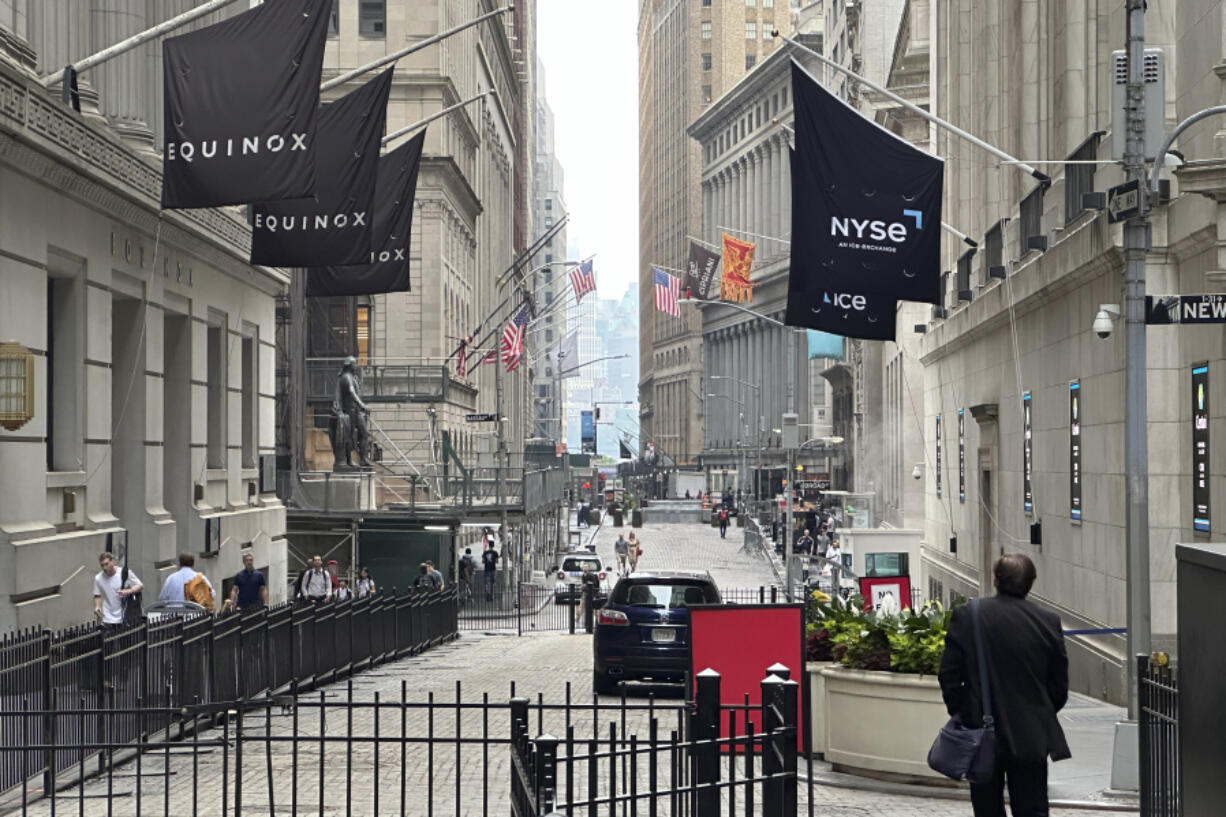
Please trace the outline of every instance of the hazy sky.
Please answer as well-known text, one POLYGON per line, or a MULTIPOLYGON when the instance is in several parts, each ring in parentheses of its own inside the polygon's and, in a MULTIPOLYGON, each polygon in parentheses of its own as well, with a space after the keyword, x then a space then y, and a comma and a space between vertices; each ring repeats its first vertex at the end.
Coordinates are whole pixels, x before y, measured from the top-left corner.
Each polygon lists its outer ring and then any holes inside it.
POLYGON ((625 0, 598 3, 587 0, 538 0, 538 51, 545 70, 546 95, 555 116, 555 145, 564 173, 564 195, 570 214, 567 242, 584 257, 594 255, 600 297, 620 299, 629 284, 637 279, 638 251, 638 144, 636 3, 625 0))

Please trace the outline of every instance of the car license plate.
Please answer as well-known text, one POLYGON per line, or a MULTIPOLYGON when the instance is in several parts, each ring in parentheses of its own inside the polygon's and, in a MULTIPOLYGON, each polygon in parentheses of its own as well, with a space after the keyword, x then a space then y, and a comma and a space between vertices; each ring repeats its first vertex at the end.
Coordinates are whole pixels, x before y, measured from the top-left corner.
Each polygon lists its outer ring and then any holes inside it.
POLYGON ((672 629, 654 628, 652 631, 652 642, 674 642, 676 639, 676 631, 672 629))

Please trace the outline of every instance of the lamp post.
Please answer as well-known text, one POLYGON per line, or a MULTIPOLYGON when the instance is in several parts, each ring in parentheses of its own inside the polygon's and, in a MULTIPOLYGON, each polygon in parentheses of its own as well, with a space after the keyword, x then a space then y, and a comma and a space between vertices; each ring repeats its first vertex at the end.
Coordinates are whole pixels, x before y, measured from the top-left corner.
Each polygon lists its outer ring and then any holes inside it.
MULTIPOLYGON (((762 434, 764 419, 762 412, 763 404, 763 399, 761 386, 752 383, 733 376, 723 375, 710 375, 709 380, 726 380, 733 381, 744 387, 754 389, 757 394, 757 421, 755 425, 755 436, 759 474, 762 464, 762 434)), ((759 493, 756 479, 755 479, 755 494, 759 493)))
POLYGON ((740 449, 741 461, 741 465, 738 475, 738 490, 741 489, 744 483, 744 475, 747 471, 744 441, 744 433, 746 429, 745 416, 745 403, 727 395, 711 393, 706 393, 705 398, 720 398, 728 400, 740 407, 741 411, 739 415, 741 429, 738 433, 737 447, 740 449))

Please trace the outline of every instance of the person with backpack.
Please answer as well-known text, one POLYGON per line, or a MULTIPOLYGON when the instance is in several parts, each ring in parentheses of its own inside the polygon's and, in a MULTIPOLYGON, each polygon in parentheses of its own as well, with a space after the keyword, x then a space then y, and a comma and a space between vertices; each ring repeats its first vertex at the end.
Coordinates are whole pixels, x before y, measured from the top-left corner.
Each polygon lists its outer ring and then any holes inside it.
POLYGON ((729 515, 727 507, 720 507, 718 514, 718 519, 721 538, 726 538, 726 533, 729 522, 729 515))
POLYGON ((415 587, 420 590, 431 591, 441 589, 441 578, 437 572, 432 570, 426 562, 419 565, 419 575, 415 583, 415 587))
POLYGON ((181 552, 178 558, 180 568, 167 577, 159 596, 160 600, 166 602, 191 602, 201 605, 210 613, 214 612, 214 598, 212 586, 206 575, 194 570, 194 555, 189 552, 181 552))
POLYGON ((499 555, 492 542, 489 542, 487 549, 482 552, 482 562, 484 570, 485 590, 485 595, 486 601, 492 601, 493 593, 495 584, 497 564, 499 559, 499 555))
POLYGON ((116 565, 113 553, 105 552, 99 556, 100 572, 95 576, 93 596, 95 616, 104 628, 117 628, 138 624, 143 614, 140 601, 143 586, 138 577, 125 566, 121 569, 116 565))
POLYGON ((471 596, 471 585, 476 569, 476 564, 470 548, 465 548, 464 555, 460 558, 458 566, 461 600, 466 602, 471 596))

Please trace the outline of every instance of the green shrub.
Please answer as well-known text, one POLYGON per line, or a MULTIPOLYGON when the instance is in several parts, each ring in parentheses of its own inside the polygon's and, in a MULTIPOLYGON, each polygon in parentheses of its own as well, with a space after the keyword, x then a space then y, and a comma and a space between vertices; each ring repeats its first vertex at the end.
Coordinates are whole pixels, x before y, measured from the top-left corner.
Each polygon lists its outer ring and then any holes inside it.
POLYGON ((874 611, 864 612, 862 599, 857 595, 846 602, 834 602, 824 595, 815 593, 806 608, 806 659, 810 661, 836 661, 849 668, 935 675, 939 668, 950 613, 937 602, 928 602, 920 611, 904 610, 897 614, 884 614, 874 611))

